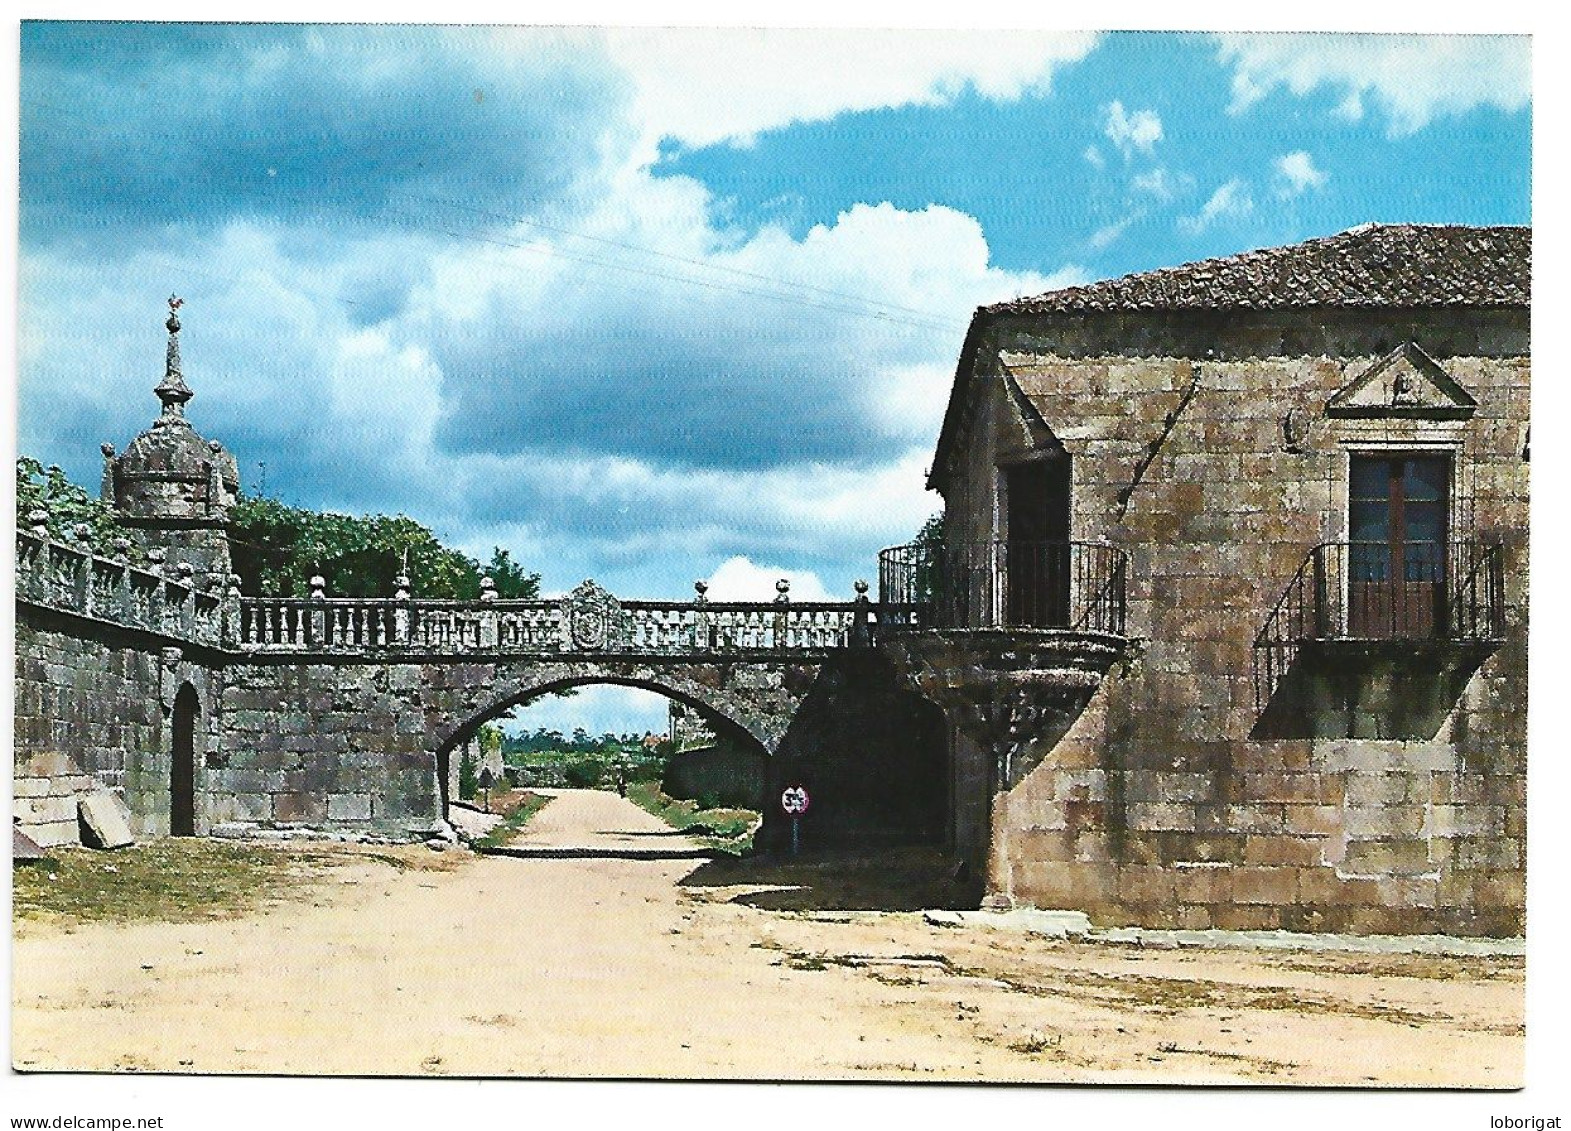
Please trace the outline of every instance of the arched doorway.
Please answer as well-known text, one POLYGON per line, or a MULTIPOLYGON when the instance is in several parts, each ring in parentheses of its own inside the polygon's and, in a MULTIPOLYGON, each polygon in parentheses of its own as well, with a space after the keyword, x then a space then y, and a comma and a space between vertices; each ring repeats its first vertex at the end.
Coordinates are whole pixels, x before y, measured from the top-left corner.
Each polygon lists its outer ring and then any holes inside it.
POLYGON ((196 728, 200 713, 199 697, 190 683, 180 686, 174 702, 171 731, 170 808, 170 835, 175 836, 195 836, 195 796, 196 728))

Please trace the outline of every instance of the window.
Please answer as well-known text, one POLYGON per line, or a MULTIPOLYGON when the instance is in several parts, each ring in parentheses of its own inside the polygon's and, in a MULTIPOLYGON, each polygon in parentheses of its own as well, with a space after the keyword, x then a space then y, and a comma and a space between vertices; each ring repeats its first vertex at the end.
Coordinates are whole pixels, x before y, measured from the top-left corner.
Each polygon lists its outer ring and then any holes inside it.
POLYGON ((1352 455, 1349 470, 1348 634, 1357 638, 1420 638, 1444 634, 1451 457, 1432 454, 1352 455))

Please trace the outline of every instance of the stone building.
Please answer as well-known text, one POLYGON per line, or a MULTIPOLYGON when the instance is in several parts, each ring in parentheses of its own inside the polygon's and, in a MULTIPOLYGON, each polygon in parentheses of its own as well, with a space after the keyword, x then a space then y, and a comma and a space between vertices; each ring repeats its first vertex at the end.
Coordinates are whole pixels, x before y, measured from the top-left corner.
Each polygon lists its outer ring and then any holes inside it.
POLYGON ((885 551, 882 600, 908 604, 920 629, 891 651, 946 710, 951 726, 951 839, 983 867, 993 902, 1083 909, 1099 922, 1191 927, 1515 934, 1523 930, 1526 760, 1530 229, 1370 224, 1335 236, 1076 287, 978 309, 965 340, 929 483, 945 499, 943 544, 885 551))

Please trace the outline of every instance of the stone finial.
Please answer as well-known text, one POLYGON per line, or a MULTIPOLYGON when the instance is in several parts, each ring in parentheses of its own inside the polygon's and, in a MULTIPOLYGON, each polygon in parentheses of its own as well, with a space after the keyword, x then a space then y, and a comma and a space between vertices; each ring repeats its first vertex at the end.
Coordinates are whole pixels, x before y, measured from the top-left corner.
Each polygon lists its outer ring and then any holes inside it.
POLYGON ((75 540, 85 542, 90 537, 92 530, 89 524, 82 522, 74 525, 71 529, 70 533, 75 540))
POLYGON ((326 586, 325 578, 319 574, 314 574, 309 580, 310 598, 314 600, 322 600, 326 598, 325 584, 326 586))
POLYGON ((488 576, 484 576, 480 582, 480 600, 485 601, 494 601, 497 597, 495 580, 488 576))
POLYGON ((48 512, 42 508, 35 508, 28 513, 28 520, 33 533, 40 538, 48 537, 48 512))
POLYGON ((395 600, 410 600, 412 593, 412 580, 406 573, 401 573, 393 579, 395 590, 395 600))
POLYGON ((869 583, 863 579, 857 579, 853 584, 854 590, 859 598, 865 598, 869 590, 869 583))
POLYGON ((163 411, 157 423, 161 425, 188 425, 184 417, 184 406, 194 394, 184 381, 178 336, 181 326, 177 312, 184 300, 172 295, 168 301, 170 312, 165 324, 169 334, 166 356, 166 374, 154 391, 163 404, 163 411))
POLYGON ((787 603, 789 600, 789 595, 790 583, 788 579, 782 578, 776 582, 775 586, 777 594, 775 599, 776 603, 787 603))
POLYGON ((112 545, 117 557, 123 560, 127 559, 133 546, 129 538, 119 537, 113 540, 112 545))
POLYGON ((703 580, 697 580, 693 583, 696 594, 696 600, 701 603, 707 601, 707 591, 709 587, 708 583, 703 580))
POLYGON ((216 454, 222 453, 223 447, 220 441, 216 440, 210 440, 207 445, 210 451, 216 454))
POLYGON ((162 547, 155 546, 148 549, 146 556, 149 562, 155 565, 162 564, 166 557, 166 550, 162 547))
POLYGON ((116 454, 116 449, 114 444, 109 442, 105 442, 100 445, 101 452, 105 459, 113 459, 116 454))
POLYGON ((191 562, 184 561, 177 563, 176 570, 176 574, 185 580, 189 580, 194 574, 195 570, 191 562))

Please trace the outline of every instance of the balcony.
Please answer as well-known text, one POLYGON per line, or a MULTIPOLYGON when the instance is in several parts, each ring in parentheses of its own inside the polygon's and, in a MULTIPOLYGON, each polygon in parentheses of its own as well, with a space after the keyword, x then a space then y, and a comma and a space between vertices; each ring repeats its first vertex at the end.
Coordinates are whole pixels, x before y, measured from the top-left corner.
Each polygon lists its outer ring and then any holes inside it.
POLYGON ((909 545, 887 549, 880 554, 879 648, 922 694, 937 704, 970 739, 993 754, 993 790, 1009 789, 1031 771, 1077 719, 1114 665, 1128 654, 1125 636, 1127 556, 1113 546, 1088 543, 983 541, 909 545))
POLYGON ((988 629, 1056 630, 1121 636, 1125 635, 1127 555, 1108 544, 1076 542, 1017 542, 991 541, 904 545, 881 551, 879 562, 880 607, 884 612, 884 630, 943 630, 988 629))
POLYGON ((1505 633, 1504 557, 1501 545, 1469 541, 1394 544, 1363 542, 1327 543, 1313 548, 1285 590, 1254 641, 1255 699, 1260 718, 1255 737, 1429 737, 1477 667, 1501 644, 1505 633))

